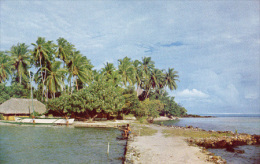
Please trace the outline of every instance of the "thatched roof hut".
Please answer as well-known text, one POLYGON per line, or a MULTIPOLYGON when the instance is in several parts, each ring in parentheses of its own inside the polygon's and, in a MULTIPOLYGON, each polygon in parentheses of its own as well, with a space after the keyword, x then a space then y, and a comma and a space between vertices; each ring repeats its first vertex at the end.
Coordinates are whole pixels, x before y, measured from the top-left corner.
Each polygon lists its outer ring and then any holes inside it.
MULTIPOLYGON (((2 104, 0 106, 0 113, 7 115, 8 113, 8 115, 15 114, 13 115, 22 114, 27 115, 33 112, 32 104, 32 100, 30 99, 15 98, 11 98, 11 99, 6 101, 2 104)), ((34 111, 39 113, 40 114, 46 112, 46 108, 44 104, 35 99, 33 99, 33 103, 34 111)))

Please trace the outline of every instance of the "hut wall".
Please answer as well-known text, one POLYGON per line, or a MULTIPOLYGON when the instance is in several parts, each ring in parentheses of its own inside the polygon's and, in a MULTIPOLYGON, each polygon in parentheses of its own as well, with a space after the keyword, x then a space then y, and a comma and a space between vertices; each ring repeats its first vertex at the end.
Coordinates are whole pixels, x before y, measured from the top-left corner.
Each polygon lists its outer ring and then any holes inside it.
POLYGON ((4 120, 14 121, 15 120, 15 116, 13 115, 14 116, 10 115, 4 115, 4 120))
POLYGON ((4 120, 13 121, 15 121, 15 117, 24 117, 28 118, 30 116, 27 114, 6 114, 8 115, 4 115, 4 120))

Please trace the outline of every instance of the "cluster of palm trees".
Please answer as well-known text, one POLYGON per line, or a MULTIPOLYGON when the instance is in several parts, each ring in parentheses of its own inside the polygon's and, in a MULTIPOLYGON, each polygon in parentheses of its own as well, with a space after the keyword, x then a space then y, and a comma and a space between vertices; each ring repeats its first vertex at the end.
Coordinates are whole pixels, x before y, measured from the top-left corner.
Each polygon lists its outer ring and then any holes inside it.
POLYGON ((169 68, 166 72, 166 70, 162 70, 155 68, 155 64, 151 59, 151 57, 143 57, 141 61, 137 60, 133 61, 132 62, 130 58, 126 57, 118 60, 119 64, 118 65, 118 69, 115 69, 115 68, 112 63, 107 63, 103 69, 102 69, 101 73, 108 74, 118 74, 121 78, 122 85, 126 87, 130 85, 136 85, 136 89, 138 90, 142 90, 146 99, 149 95, 149 94, 152 89, 160 94, 164 94, 166 90, 167 86, 170 90, 173 90, 177 88, 176 80, 177 82, 178 80, 178 73, 176 70, 175 72, 173 68, 169 68))
POLYGON ((177 89, 176 81, 178 81, 178 72, 171 68, 167 70, 162 70, 155 68, 155 64, 151 59, 151 57, 143 57, 141 61, 137 60, 133 61, 127 57, 118 60, 118 69, 111 63, 106 63, 104 67, 100 70, 93 70, 93 66, 90 61, 75 48, 75 46, 63 38, 57 39, 57 45, 51 41, 46 41, 44 37, 39 37, 35 43, 32 43, 33 49, 30 50, 28 45, 24 43, 19 43, 16 45, 12 46, 10 51, 0 52, 0 84, 6 81, 12 76, 12 82, 16 82, 29 87, 29 75, 28 70, 35 70, 33 75, 35 83, 37 84, 37 89, 41 91, 41 95, 42 99, 48 99, 48 97, 55 98, 56 92, 64 92, 71 93, 80 89, 88 86, 89 84, 99 80, 103 80, 112 81, 115 86, 126 87, 136 85, 136 89, 144 91, 143 94, 145 98, 148 98, 152 90, 160 94, 164 94, 167 87, 171 90, 177 89))

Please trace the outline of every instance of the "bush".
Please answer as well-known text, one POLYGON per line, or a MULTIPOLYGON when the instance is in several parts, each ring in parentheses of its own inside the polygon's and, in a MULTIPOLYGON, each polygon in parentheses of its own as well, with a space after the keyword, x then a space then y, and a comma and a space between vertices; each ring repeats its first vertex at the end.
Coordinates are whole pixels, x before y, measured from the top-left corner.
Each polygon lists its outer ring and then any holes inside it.
POLYGON ((53 115, 52 114, 48 114, 48 118, 53 118, 53 115))
POLYGON ((137 108, 135 112, 136 117, 142 117, 146 116, 149 120, 149 122, 153 122, 153 119, 157 117, 159 117, 160 112, 163 110, 164 106, 164 104, 159 100, 151 100, 147 99, 143 101, 142 100, 140 108, 137 108))
POLYGON ((148 123, 147 118, 148 117, 144 116, 142 117, 138 117, 137 120, 141 123, 147 124, 148 123))
POLYGON ((35 117, 40 116, 42 115, 37 112, 33 112, 35 113, 31 113, 30 116, 31 118, 34 114, 35 117))
POLYGON ((4 120, 4 118, 3 114, 0 114, 0 120, 4 120))

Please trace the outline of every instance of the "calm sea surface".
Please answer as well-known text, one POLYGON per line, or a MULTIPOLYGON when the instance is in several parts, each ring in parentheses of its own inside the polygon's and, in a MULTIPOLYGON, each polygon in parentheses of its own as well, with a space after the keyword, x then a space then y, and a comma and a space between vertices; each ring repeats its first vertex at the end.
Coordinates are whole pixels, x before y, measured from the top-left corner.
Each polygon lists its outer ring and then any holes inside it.
POLYGON ((115 139, 122 134, 119 130, 110 128, 74 128, 58 126, 45 127, 41 126, 0 126, 0 163, 4 164, 8 163, 12 164, 17 163, 22 164, 39 163, 43 164, 56 163, 111 163, 116 164, 122 163, 122 159, 124 156, 124 150, 126 141, 122 140, 115 139), (107 153, 108 141, 110 150, 108 156, 107 153))
POLYGON ((170 125, 183 126, 183 127, 191 125, 194 127, 198 127, 206 130, 225 131, 231 131, 235 132, 237 129, 238 133, 241 133, 256 134, 260 135, 260 115, 233 115, 235 114, 229 115, 225 115, 221 114, 223 115, 212 115, 217 117, 209 118, 181 118, 180 120, 176 121, 168 121, 163 123, 166 125, 170 125))
MULTIPOLYGON (((182 127, 189 126, 198 127, 206 130, 225 131, 231 131, 235 132, 237 129, 238 133, 242 133, 255 134, 260 135, 260 115, 258 114, 248 114, 244 115, 240 114, 215 114, 210 116, 217 116, 213 118, 181 118, 180 120, 176 121, 168 121, 162 122, 166 125, 184 126, 182 127)), ((236 148, 237 149, 244 150, 245 152, 244 154, 240 154, 228 152, 224 149, 209 149, 209 150, 217 155, 222 156, 228 163, 241 164, 260 164, 260 147, 258 146, 241 146, 236 148)))

